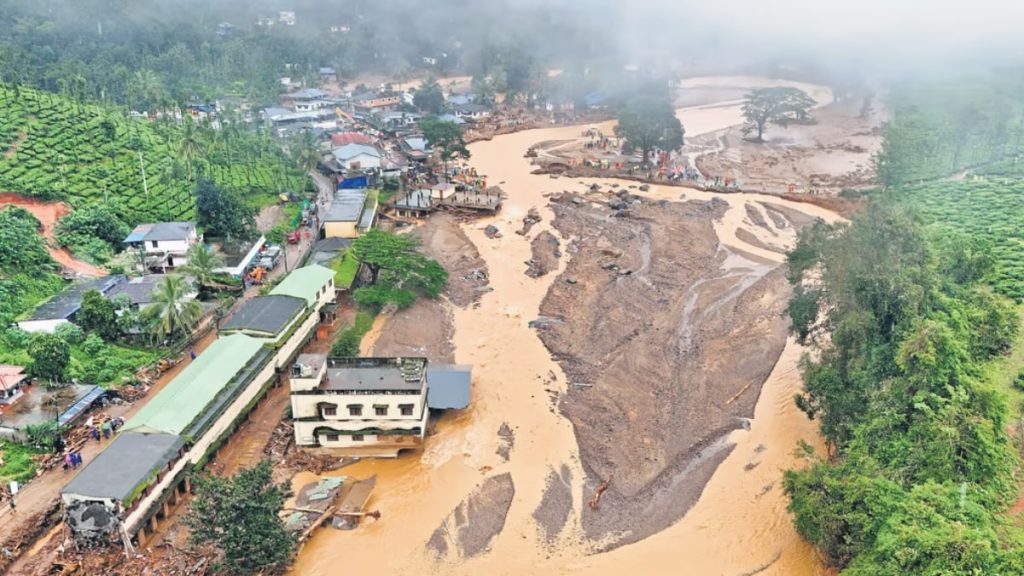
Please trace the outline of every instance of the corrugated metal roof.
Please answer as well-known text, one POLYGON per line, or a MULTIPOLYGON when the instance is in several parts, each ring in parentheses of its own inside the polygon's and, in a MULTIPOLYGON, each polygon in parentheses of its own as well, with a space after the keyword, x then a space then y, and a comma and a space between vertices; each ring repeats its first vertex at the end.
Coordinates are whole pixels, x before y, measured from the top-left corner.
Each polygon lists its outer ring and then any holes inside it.
POLYGON ((162 223, 141 224, 134 229, 125 240, 125 243, 131 243, 141 241, 163 241, 186 240, 195 228, 195 224, 191 222, 160 222, 162 223))
POLYGON ((278 336, 289 324, 293 319, 304 311, 306 307, 306 302, 303 298, 285 295, 268 295, 254 298, 244 303, 220 328, 221 333, 227 333, 235 331, 246 331, 263 333, 270 337, 278 336))
POLYGON ((62 493, 95 499, 113 499, 122 502, 132 494, 138 486, 147 481, 154 472, 164 467, 175 458, 184 441, 180 436, 162 433, 144 433, 127 431, 120 434, 78 474, 63 488, 62 493))
POLYGON ((58 425, 63 426, 74 420, 80 415, 95 401, 106 394, 106 390, 100 387, 94 385, 85 395, 80 398, 72 405, 59 415, 58 420, 58 425))
POLYGON ((83 294, 90 289, 95 289, 105 295, 116 285, 127 280, 125 275, 112 275, 74 284, 36 308, 29 320, 47 320, 68 319, 80 309, 83 294))
POLYGON ((324 217, 324 222, 357 222, 360 218, 366 203, 367 193, 365 189, 343 189, 337 191, 330 207, 324 217))
POLYGON ((381 152, 375 146, 357 143, 349 143, 332 150, 332 154, 340 161, 347 161, 362 155, 367 155, 377 158, 381 158, 381 152))
POLYGON ((125 430, 143 427, 172 434, 182 434, 215 398, 248 364, 262 350, 262 344, 259 340, 240 334, 234 334, 217 339, 193 361, 158 394, 125 424, 125 430))
POLYGON ((294 270, 283 279, 269 294, 274 295, 280 295, 291 296, 304 299, 309 305, 313 305, 321 288, 334 278, 334 271, 325 267, 314 264, 294 270))
POLYGON ((432 409, 460 409, 465 408, 469 405, 471 392, 471 366, 463 365, 430 365, 427 370, 428 390, 428 407, 432 409))

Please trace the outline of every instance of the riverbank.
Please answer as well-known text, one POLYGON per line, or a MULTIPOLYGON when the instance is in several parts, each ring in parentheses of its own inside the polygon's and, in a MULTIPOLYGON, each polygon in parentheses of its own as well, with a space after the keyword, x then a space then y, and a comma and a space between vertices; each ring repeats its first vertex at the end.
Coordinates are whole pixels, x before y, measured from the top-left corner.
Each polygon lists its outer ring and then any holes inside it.
MULTIPOLYGON (((685 483, 699 498, 682 520, 661 521, 661 532, 603 554, 594 554, 612 542, 586 530, 585 514, 614 514, 615 498, 604 499, 596 512, 583 512, 605 470, 586 462, 587 455, 578 437, 578 425, 560 409, 564 399, 573 397, 566 372, 531 327, 553 286, 566 286, 576 255, 567 247, 576 239, 571 229, 560 230, 549 196, 563 187, 548 177, 535 175, 524 151, 538 142, 579 139, 579 127, 567 126, 520 132, 473 144, 471 165, 509 194, 502 214, 460 226, 487 266, 490 289, 475 306, 453 308, 455 361, 475 365, 472 408, 443 416, 437 423, 435 433, 420 452, 390 461, 363 461, 333 473, 358 477, 379 475, 372 506, 381 510, 383 518, 351 532, 321 531, 308 543, 292 570, 296 574, 329 574, 340 558, 367 574, 575 573, 610 574, 640 565, 653 574, 685 564, 689 573, 749 572, 765 566, 764 574, 818 574, 822 569, 811 548, 800 541, 789 520, 781 487, 781 470, 797 464, 791 452, 799 439, 816 443, 816 427, 796 410, 791 397, 801 386, 796 365, 802 350, 782 338, 759 365, 763 375, 751 378, 740 414, 754 417, 718 432, 719 442, 731 450, 704 480, 689 477, 685 483), (508 473, 512 497, 501 522, 486 522, 501 529, 486 538, 481 552, 472 558, 449 554, 441 558, 426 545, 448 517, 478 488, 491 478, 508 473), (533 240, 545 233, 560 239, 563 256, 554 261, 555 269, 535 278, 523 274, 534 255, 533 240), (533 207, 542 219, 526 235, 513 234, 533 207), (545 506, 552 506, 554 520, 539 526, 545 506), (490 238, 484 231, 490 224, 500 229, 502 237, 490 238), (380 543, 387 542, 391 553, 379 555, 380 543)), ((708 246, 719 245, 774 270, 784 259, 778 248, 792 245, 796 226, 754 223, 751 210, 772 222, 766 202, 792 213, 835 220, 836 214, 816 206, 763 195, 714 193, 653 185, 648 191, 629 190, 651 202, 653 212, 661 200, 670 203, 669 211, 716 205, 704 219, 708 246)), ((730 107, 703 107, 681 111, 690 135, 735 125, 737 111, 730 107)), ((718 392, 721 405, 747 385, 714 380, 703 385, 718 392)), ((585 180, 573 185, 573 193, 584 193, 594 182, 603 188, 636 186, 631 181, 585 180)), ((665 286, 665 299, 686 301, 687 286, 665 286)), ((642 438, 615 437, 625 455, 630 447, 643 450, 642 438)), ((742 358, 727 347, 716 352, 716 363, 735 363, 742 358)), ((630 420, 631 406, 610 405, 610 415, 630 420)), ((606 496, 625 489, 612 479, 606 496)), ((720 277, 725 255, 719 265, 704 267, 720 277)), ((592 326, 578 326, 584 336, 592 326)), ((617 468, 626 466, 620 455, 617 468)))

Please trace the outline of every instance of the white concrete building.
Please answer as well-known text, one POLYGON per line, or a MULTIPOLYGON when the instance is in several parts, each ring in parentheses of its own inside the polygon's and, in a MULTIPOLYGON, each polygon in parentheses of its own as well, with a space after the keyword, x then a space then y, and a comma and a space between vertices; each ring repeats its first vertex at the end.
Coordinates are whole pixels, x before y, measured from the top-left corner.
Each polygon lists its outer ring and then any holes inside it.
POLYGON ((144 256, 146 268, 154 268, 164 270, 181 266, 185 264, 187 250, 202 240, 197 232, 195 222, 165 222, 141 224, 136 227, 123 242, 130 248, 137 251, 144 256))
POLYGON ((418 446, 424 437, 429 412, 427 402, 427 362, 425 358, 329 358, 325 355, 303 354, 297 358, 290 375, 292 412, 297 446, 352 449, 362 455, 394 456, 402 449, 418 446))

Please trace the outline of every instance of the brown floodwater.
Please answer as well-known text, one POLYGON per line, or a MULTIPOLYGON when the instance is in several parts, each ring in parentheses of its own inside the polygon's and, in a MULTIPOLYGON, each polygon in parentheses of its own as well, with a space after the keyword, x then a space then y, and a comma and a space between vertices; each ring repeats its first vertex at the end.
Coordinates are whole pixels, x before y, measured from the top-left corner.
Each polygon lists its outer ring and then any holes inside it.
MULTIPOLYGON (((791 523, 781 485, 782 470, 797 465, 793 450, 801 439, 819 445, 815 425, 796 409, 791 397, 801 387, 797 365, 802 349, 790 341, 763 387, 749 430, 736 430, 728 439, 737 446, 715 473, 696 505, 678 523, 644 540, 602 554, 582 537, 577 513, 590 494, 583 494, 583 474, 571 423, 558 412, 547 390, 565 391, 565 377, 527 322, 537 316, 540 303, 560 270, 534 280, 523 274, 533 235, 550 228, 552 214, 542 193, 582 189, 577 180, 534 175, 524 153, 533 143, 577 139, 585 127, 560 127, 508 134, 471 145, 472 165, 509 195, 500 215, 464 225, 464 230, 486 260, 493 292, 485 294, 477 308, 454 309, 456 361, 475 366, 471 408, 445 414, 421 450, 394 460, 366 460, 329 474, 360 478, 376 474, 379 482, 368 506, 383 515, 353 531, 319 530, 300 552, 291 574, 357 573, 363 576, 405 574, 555 574, 618 575, 629 569, 639 574, 750 574, 808 576, 826 573, 814 549, 799 539, 791 523), (477 558, 436 560, 424 545, 446 517, 487 475, 510 472, 516 491, 503 531, 492 541, 490 549, 477 558), (565 464, 572 471, 574 510, 559 541, 551 545, 542 540, 532 515, 542 498, 548 472, 565 464), (496 453, 501 423, 508 423, 515 432, 515 445, 507 463, 496 453), (530 207, 538 207, 543 219, 526 238, 514 234, 530 207), (487 239, 482 230, 491 223, 503 230, 503 238, 487 239)), ((789 245, 794 238, 791 229, 765 229, 747 221, 746 204, 766 201, 832 221, 838 216, 819 207, 756 194, 713 194, 683 188, 652 186, 646 196, 670 199, 707 200, 718 196, 730 206, 714 227, 725 247, 780 263, 781 253, 740 241, 735 232, 743 228, 770 245, 789 245)), ((738 102, 679 110, 689 136, 715 131, 740 122, 738 102)), ((750 87, 782 83, 753 78, 701 78, 684 81, 683 86, 750 87)), ((821 102, 830 98, 827 88, 799 85, 821 102)), ((296 489, 316 476, 301 473, 293 482, 296 489)))

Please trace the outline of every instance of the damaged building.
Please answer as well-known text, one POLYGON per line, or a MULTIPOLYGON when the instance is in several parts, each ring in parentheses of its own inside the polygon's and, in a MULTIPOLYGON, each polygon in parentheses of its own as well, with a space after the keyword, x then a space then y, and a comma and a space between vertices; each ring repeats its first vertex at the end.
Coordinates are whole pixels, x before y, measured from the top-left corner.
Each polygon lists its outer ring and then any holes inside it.
POLYGON ((471 370, 468 366, 439 366, 435 369, 430 367, 426 358, 365 358, 331 357, 321 354, 303 354, 297 358, 290 375, 292 413, 297 446, 313 448, 335 448, 365 456, 394 457, 402 450, 418 447, 425 436, 430 409, 457 409, 469 406, 471 370), (432 388, 432 379, 438 383, 432 388))

